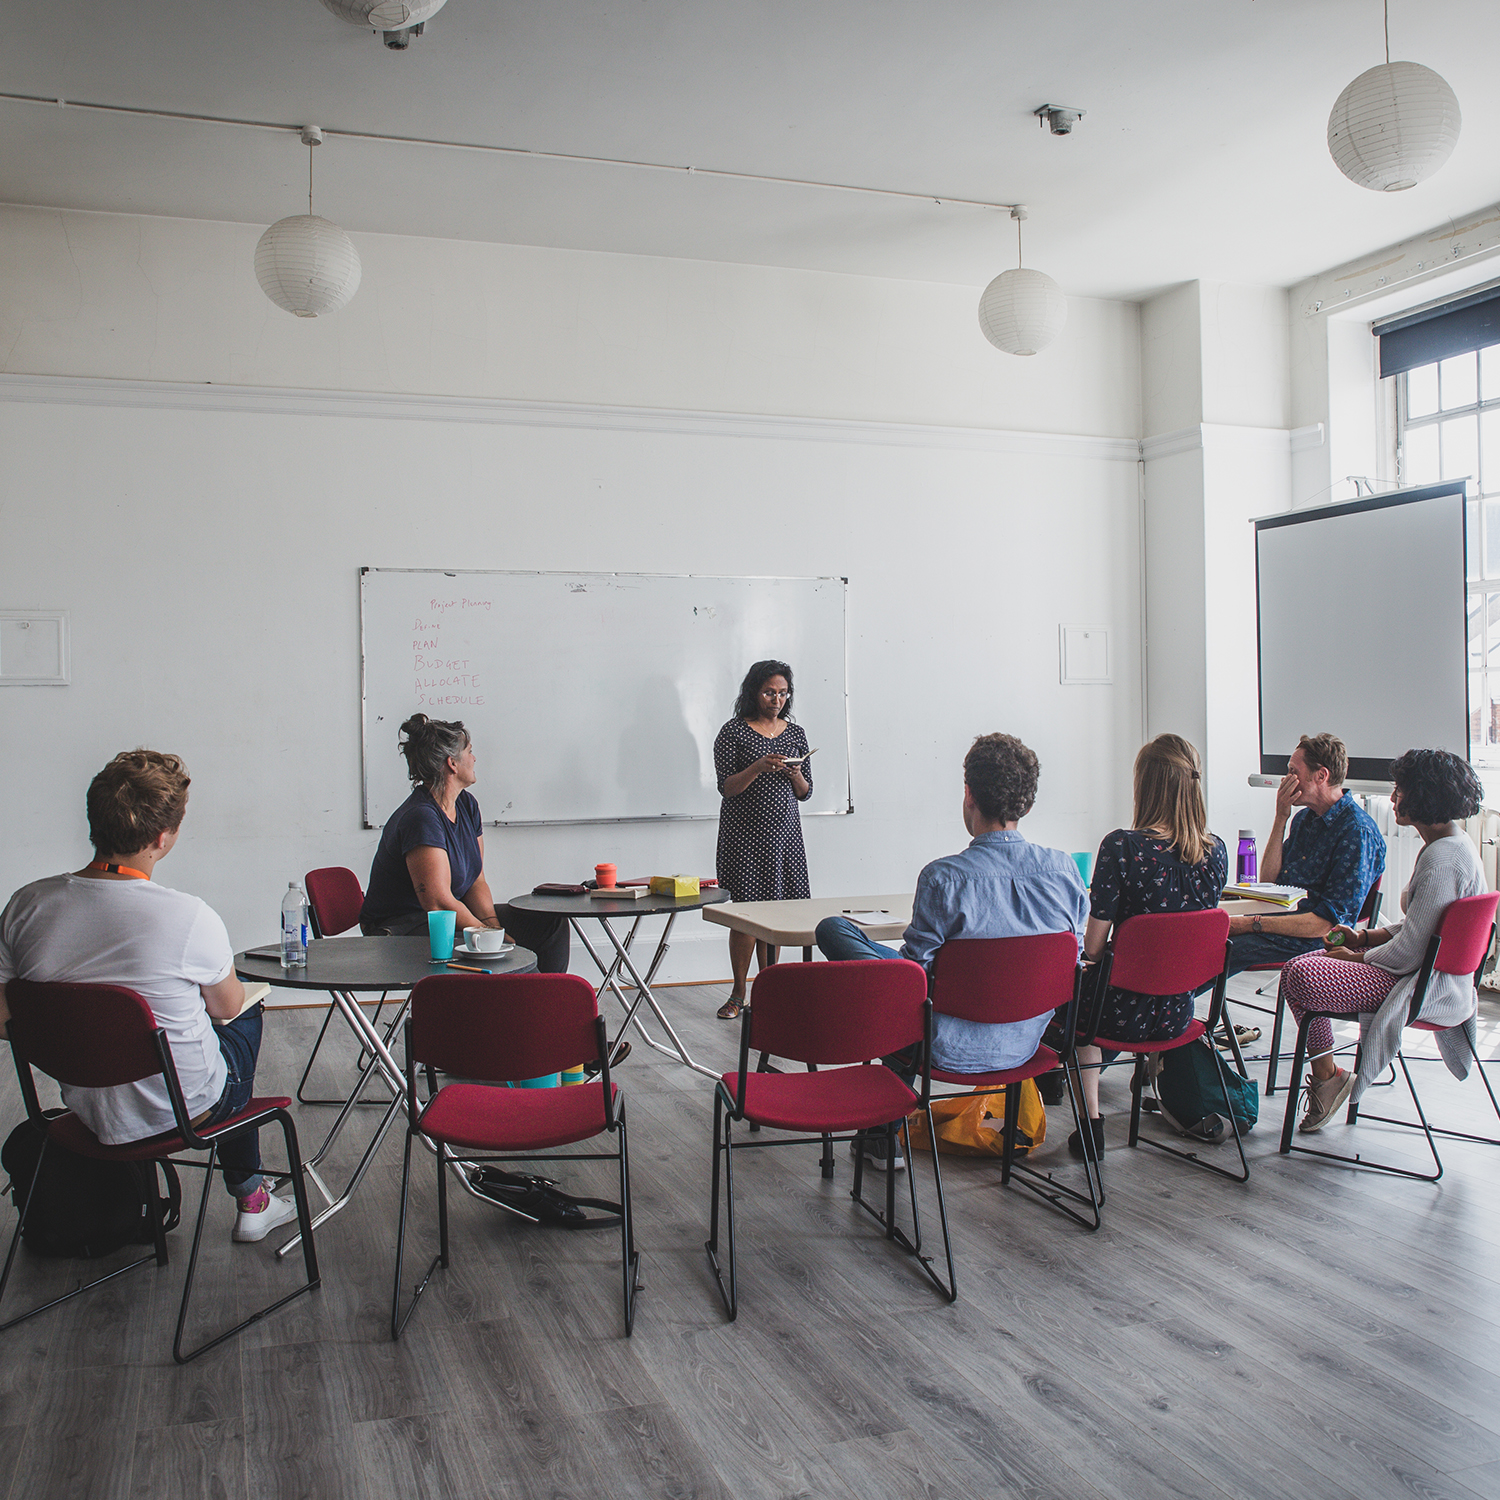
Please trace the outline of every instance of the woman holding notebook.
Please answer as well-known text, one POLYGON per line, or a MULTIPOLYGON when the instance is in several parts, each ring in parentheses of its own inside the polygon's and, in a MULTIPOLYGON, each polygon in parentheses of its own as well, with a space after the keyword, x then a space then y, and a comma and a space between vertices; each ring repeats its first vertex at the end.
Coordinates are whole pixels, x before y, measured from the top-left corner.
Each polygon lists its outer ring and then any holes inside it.
MULTIPOLYGON (((784 661, 766 660, 753 663, 742 682, 732 718, 719 730, 714 749, 718 787, 722 797, 717 853, 717 878, 735 902, 809 899, 810 891, 798 806, 812 795, 812 777, 809 744, 804 729, 790 721, 794 693, 792 668, 784 661)), ((744 1005, 752 951, 758 950, 760 967, 776 961, 778 950, 746 933, 730 930, 729 945, 733 982, 731 996, 717 1013, 720 1019, 736 1019, 744 1005)))

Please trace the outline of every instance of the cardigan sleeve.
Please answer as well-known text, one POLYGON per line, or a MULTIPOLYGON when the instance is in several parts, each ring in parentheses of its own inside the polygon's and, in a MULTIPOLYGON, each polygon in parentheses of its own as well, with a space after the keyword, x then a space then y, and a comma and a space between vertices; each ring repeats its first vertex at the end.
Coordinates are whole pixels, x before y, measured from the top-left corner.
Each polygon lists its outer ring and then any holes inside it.
MULTIPOLYGON (((1450 841, 1442 840, 1423 849, 1418 858, 1409 888, 1404 921, 1392 928, 1393 935, 1389 941, 1367 951, 1367 963, 1398 975, 1415 973, 1421 966, 1429 942, 1447 906, 1464 893, 1464 882, 1459 860, 1441 845, 1450 841)), ((1452 841, 1468 843, 1466 835, 1460 834, 1452 841)))

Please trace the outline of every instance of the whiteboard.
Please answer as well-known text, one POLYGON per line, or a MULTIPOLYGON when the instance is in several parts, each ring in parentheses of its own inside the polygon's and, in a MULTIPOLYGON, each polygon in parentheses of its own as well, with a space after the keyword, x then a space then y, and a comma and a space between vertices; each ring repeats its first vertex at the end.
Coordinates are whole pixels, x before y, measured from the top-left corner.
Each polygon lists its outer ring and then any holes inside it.
POLYGON ((405 764, 397 749, 399 725, 414 712, 465 723, 478 754, 476 795, 486 822, 495 824, 578 823, 717 817, 720 804, 712 753, 715 736, 732 714, 741 678, 754 660, 786 660, 794 674, 794 715, 818 752, 813 763, 814 792, 803 813, 843 814, 852 811, 846 677, 845 580, 840 578, 738 578, 608 573, 461 571, 363 568, 360 573, 365 827, 380 826, 410 793, 405 764))
POLYGON ((1300 735, 1330 732, 1342 739, 1350 756, 1350 780, 1387 782, 1389 762, 1411 748, 1440 748, 1468 758, 1469 738, 1465 483, 1454 482, 1263 518, 1255 522, 1262 774, 1281 775, 1300 735))

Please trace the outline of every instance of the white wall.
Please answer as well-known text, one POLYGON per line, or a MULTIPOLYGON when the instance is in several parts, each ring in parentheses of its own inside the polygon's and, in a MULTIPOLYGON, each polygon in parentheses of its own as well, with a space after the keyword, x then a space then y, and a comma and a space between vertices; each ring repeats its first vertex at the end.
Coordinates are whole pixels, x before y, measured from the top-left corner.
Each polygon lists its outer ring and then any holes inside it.
POLYGON ((1025 360, 999 354, 977 327, 978 288, 703 262, 372 235, 354 236, 365 270, 357 297, 335 316, 301 321, 272 306, 253 279, 257 226, 0 207, 0 371, 197 383, 458 395, 1138 437, 1140 430, 1138 312, 1134 304, 1071 298, 1065 334, 1043 354, 1025 360))
MULTIPOLYGON (((82 797, 89 776, 117 749, 144 742, 183 753, 194 777, 191 814, 163 878, 201 894, 225 915, 236 945, 270 940, 285 880, 326 862, 366 871, 376 836, 360 829, 357 568, 383 566, 836 574, 850 576, 850 671, 856 816, 807 823, 814 890, 866 893, 908 888, 920 863, 961 845, 959 761, 974 733, 1004 727, 1031 742, 1044 762, 1041 796, 1026 831, 1065 848, 1088 848, 1129 813, 1128 776, 1140 725, 1136 463, 1139 352, 1134 309, 1075 302, 1064 343, 1033 361, 1007 360, 979 339, 969 290, 725 267, 362 237, 366 286, 343 316, 308 326, 263 304, 248 267, 254 232, 231 226, 0 211, 0 339, 11 369, 64 379, 11 382, 0 408, 0 606, 71 610, 75 669, 67 689, 0 689, 0 760, 13 791, 0 863, 3 890, 86 858, 82 797), (1058 686, 1057 625, 1107 622, 1117 645, 1113 687, 1058 686), (844 420, 750 424, 604 410, 516 409, 495 396, 772 412, 844 420), (344 400, 287 390, 446 390, 464 401, 344 400), (71 379, 100 375, 126 381, 234 381, 283 389, 224 393, 71 379), (1102 443, 958 430, 980 416, 984 427, 1126 436, 1102 443), (849 425, 849 419, 936 423, 954 430, 849 425)), ((631 869, 712 869, 714 826, 488 830, 490 883, 504 896, 610 858, 631 869)), ((545 745, 547 704, 517 703, 545 745)))
POLYGON ((1269 794, 1249 788, 1247 778, 1260 770, 1252 518, 1284 509, 1290 503, 1290 406, 1288 297, 1281 289, 1194 282, 1168 291, 1142 305, 1146 593, 1148 733, 1179 732, 1197 745, 1203 757, 1210 825, 1232 845, 1238 828, 1254 826, 1263 841, 1271 813, 1269 794))

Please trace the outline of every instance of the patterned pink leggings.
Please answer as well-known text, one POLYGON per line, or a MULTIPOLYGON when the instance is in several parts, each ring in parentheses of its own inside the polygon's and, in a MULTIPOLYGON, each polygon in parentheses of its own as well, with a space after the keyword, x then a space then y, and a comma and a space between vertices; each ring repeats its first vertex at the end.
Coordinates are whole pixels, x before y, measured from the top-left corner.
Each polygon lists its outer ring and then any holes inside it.
MULTIPOLYGON (((1376 1010, 1398 977, 1377 966, 1327 957, 1319 952, 1298 956, 1286 964, 1281 971, 1280 994, 1299 1024, 1306 1010, 1316 1010, 1351 1014, 1376 1010)), ((1331 1052, 1334 1046, 1331 1023, 1320 1017, 1311 1023, 1308 1033, 1308 1054, 1310 1058, 1331 1052)))

